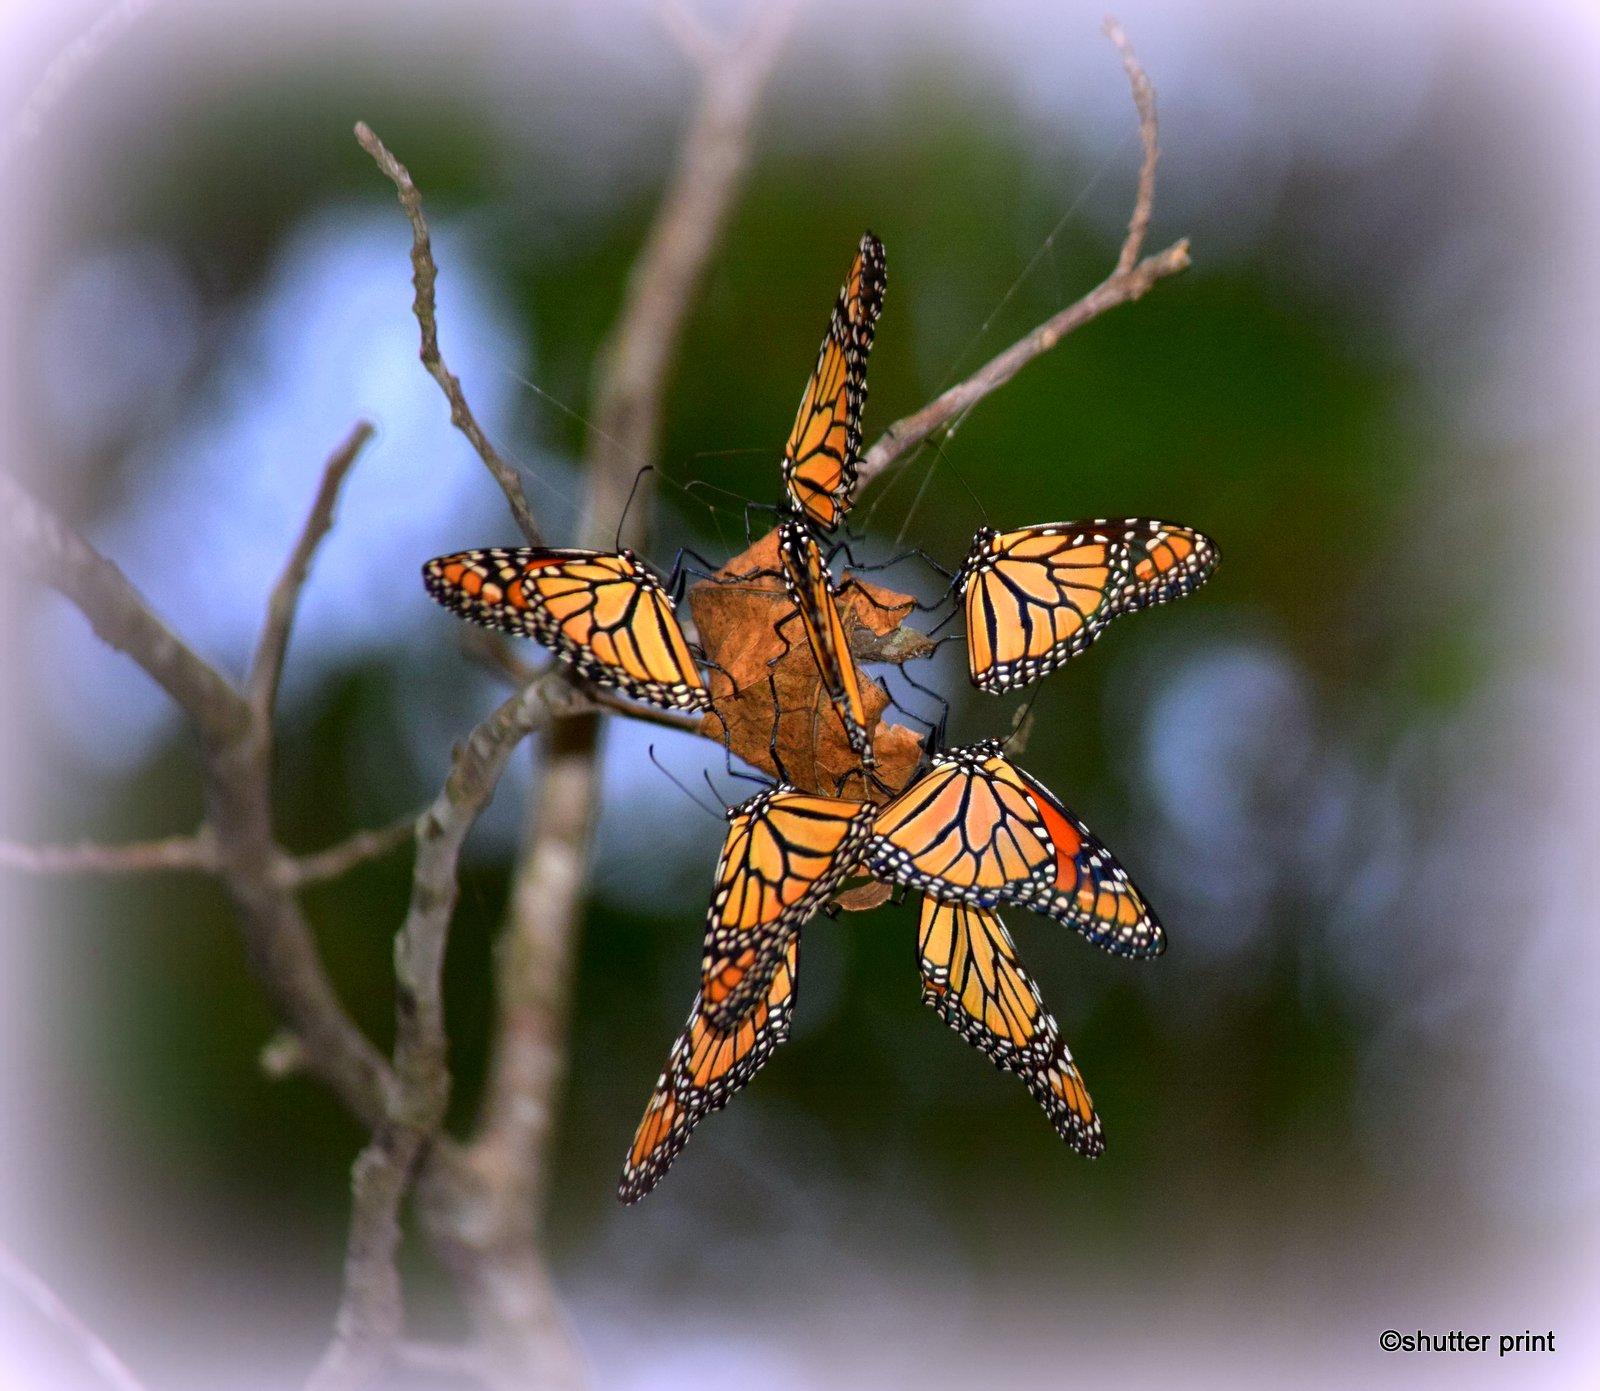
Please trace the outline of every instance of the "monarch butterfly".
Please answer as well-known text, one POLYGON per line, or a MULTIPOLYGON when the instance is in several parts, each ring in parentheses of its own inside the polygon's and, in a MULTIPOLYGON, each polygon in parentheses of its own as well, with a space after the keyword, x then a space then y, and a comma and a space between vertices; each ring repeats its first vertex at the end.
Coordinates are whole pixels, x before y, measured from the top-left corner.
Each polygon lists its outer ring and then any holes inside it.
POLYGON ((923 1000, 972 1046, 989 1056, 999 1069, 1017 1074, 1042 1106, 1059 1134, 1077 1151, 1091 1158, 1104 1148, 1102 1128, 1082 1078, 1052 1016, 1045 1009, 1036 984, 1017 960, 1013 943, 1000 918, 990 910, 923 897, 917 936, 923 1000))
POLYGON ((795 994, 799 931, 854 866, 870 830, 874 809, 868 805, 805 793, 779 783, 732 809, 708 913, 701 985, 688 1021, 652 1094, 625 1166, 618 1193, 625 1202, 635 1202, 660 1179, 702 1116, 720 1107, 755 1074, 774 1047, 786 1038, 795 994))
POLYGON ((986 527, 979 530, 955 583, 964 598, 970 677, 978 688, 996 695, 1030 683, 1088 648, 1114 617, 1185 596, 1210 577, 1219 555, 1210 539, 1189 528, 1153 519, 1131 518, 1035 526, 1001 533, 986 527))
POLYGON ((849 649, 831 577, 819 546, 804 523, 790 517, 778 526, 778 555, 785 588, 798 613, 826 691, 842 723, 849 745, 866 769, 876 766, 858 672, 849 649))
POLYGON ((861 417, 867 393, 865 372, 886 285, 886 267, 882 243, 869 231, 862 236, 857 253, 835 305, 827 331, 785 447, 781 476, 792 507, 817 525, 830 530, 837 526, 852 503, 861 444, 861 417))
POLYGON ((857 862, 871 830, 876 808, 863 803, 802 792, 778 783, 728 811, 729 826, 716 870, 715 887, 708 912, 700 998, 707 1018, 718 1028, 731 1029, 749 1014, 763 994, 780 962, 786 940, 819 909, 857 862))
POLYGON ((1151 957, 1165 951, 1165 932, 1119 863, 1085 825, 1032 776, 1008 761, 998 740, 984 740, 936 755, 930 770, 878 813, 863 861, 875 876, 906 884, 936 898, 989 909, 1002 902, 1019 904, 1074 928, 1096 945, 1123 957, 1151 957))
POLYGON ((631 551, 607 552, 575 549, 493 548, 461 552, 429 560, 423 567, 424 584, 435 601, 473 622, 529 637, 549 647, 582 678, 656 705, 694 711, 711 709, 711 702, 662 582, 631 551))
POLYGON ((622 1202, 632 1204, 649 1192, 666 1172, 703 1116, 720 1108, 753 1077, 778 1045, 788 1038, 796 993, 799 938, 798 928, 787 931, 779 964, 756 1006, 744 1020, 729 1028, 718 1028, 707 1014, 704 991, 696 997, 687 1025, 674 1044, 665 1067, 654 1088, 625 1161, 617 1192, 622 1202))

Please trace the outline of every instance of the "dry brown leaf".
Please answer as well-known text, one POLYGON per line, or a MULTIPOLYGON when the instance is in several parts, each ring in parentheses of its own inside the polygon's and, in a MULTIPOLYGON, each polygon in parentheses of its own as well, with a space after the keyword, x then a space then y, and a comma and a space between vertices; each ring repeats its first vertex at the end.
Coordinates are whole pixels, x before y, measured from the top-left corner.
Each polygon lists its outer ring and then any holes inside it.
MULTIPOLYGON (((803 790, 881 800, 885 794, 866 779, 829 699, 798 619, 789 621, 781 634, 776 629, 794 610, 779 576, 776 533, 771 531, 720 569, 714 581, 701 581, 690 590, 689 601, 701 647, 713 665, 709 682, 714 711, 703 719, 703 731, 757 768, 778 776, 771 754, 775 724, 778 755, 792 782, 803 790), (773 681, 781 715, 775 715, 773 681)), ((900 626, 913 610, 912 598, 853 576, 839 591, 841 615, 853 649, 883 650, 879 640, 901 631, 909 638, 922 636, 900 626)), ((887 691, 857 668, 880 781, 895 791, 907 785, 922 755, 921 739, 913 730, 881 720, 888 701, 887 691)), ((901 649, 920 652, 919 643, 907 641, 901 649)))

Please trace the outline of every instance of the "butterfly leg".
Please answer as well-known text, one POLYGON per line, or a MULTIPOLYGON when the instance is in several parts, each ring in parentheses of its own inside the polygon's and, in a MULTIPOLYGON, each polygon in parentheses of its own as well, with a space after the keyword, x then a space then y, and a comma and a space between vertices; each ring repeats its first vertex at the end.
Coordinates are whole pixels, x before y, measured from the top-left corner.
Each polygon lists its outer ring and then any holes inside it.
POLYGON ((844 555, 852 571, 871 573, 886 571, 912 559, 919 560, 953 585, 956 575, 920 548, 914 547, 883 561, 871 563, 858 562, 853 550, 850 537, 833 542, 827 555, 830 563, 840 554, 844 555))
POLYGON ((664 586, 675 604, 681 601, 687 581, 691 575, 711 583, 717 583, 716 572, 722 568, 688 547, 681 547, 676 555, 670 572, 664 581, 664 586), (692 561, 701 569, 696 569, 684 562, 692 561))
MULTIPOLYGON (((910 600, 909 606, 903 603, 888 604, 875 597, 861 579, 852 570, 839 586, 837 592, 841 595, 848 589, 854 588, 868 604, 882 612, 905 614, 912 611, 927 613, 937 613, 944 607, 945 601, 944 597, 932 604, 927 604, 910 596, 904 596, 910 600)), ((948 616, 942 622, 949 622, 948 616)))
POLYGON ((922 684, 908 674, 903 665, 899 670, 900 677, 915 690, 934 701, 941 711, 937 722, 931 722, 909 710, 897 700, 896 707, 903 713, 928 729, 928 747, 943 743, 951 708, 949 701, 938 692, 922 684))
POLYGON ((779 736, 782 714, 781 701, 776 680, 776 673, 769 663, 768 683, 772 698, 773 716, 770 729, 769 744, 769 756, 776 774, 782 782, 792 787, 797 786, 785 765, 778 749, 779 736))

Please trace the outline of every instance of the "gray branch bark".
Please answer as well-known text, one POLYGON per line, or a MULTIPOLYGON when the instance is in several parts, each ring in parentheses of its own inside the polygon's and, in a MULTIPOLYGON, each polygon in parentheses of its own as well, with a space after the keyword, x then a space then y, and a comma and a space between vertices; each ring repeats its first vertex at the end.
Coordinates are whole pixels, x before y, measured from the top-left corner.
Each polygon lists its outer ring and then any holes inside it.
POLYGON ((134 660, 185 712, 200 744, 212 865, 234 904, 248 958, 276 1010, 303 1047, 307 1070, 328 1085, 352 1112, 370 1125, 379 1123, 392 1074, 387 1062, 349 1017, 327 976, 308 924, 279 868, 286 858, 274 840, 271 819, 270 732, 243 693, 187 645, 152 609, 116 567, 10 478, 0 474, 0 532, 9 555, 25 571, 57 589, 83 613, 99 637, 134 660))

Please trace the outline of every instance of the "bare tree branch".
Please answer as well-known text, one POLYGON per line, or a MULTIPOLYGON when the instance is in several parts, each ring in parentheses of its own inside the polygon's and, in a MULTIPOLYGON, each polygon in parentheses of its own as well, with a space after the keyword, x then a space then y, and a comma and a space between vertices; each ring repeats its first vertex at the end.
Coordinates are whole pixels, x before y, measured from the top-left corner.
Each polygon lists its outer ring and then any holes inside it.
POLYGON ((112 647, 127 654, 155 680, 189 716, 205 744, 222 744, 238 738, 250 724, 249 707, 230 682, 182 641, 148 605, 119 569, 46 509, 11 477, 0 473, 0 530, 12 561, 20 569, 60 592, 86 616, 97 635, 112 647))
POLYGON ((280 881, 290 888, 298 888, 338 878, 360 865, 385 856, 412 840, 418 815, 411 813, 382 827, 361 830, 323 850, 286 858, 279 869, 280 881))
POLYGON ((1187 238, 1158 253, 1139 259, 1152 215, 1159 148, 1154 90, 1118 22, 1108 17, 1105 31, 1121 54, 1139 118, 1143 156, 1134 208, 1115 268, 1106 279, 1073 304, 1065 308, 918 411, 893 423, 866 453, 859 470, 860 485, 865 486, 935 432, 961 417, 983 398, 1012 379, 1026 365, 1055 347, 1064 337, 1110 309, 1141 298, 1158 281, 1186 269, 1191 263, 1187 238))
MULTIPOLYGON (((174 871, 217 872, 222 868, 214 837, 207 826, 192 834, 149 841, 118 844, 86 842, 32 846, 0 840, 0 867, 41 875, 114 874, 174 871)), ((285 887, 298 888, 338 878, 362 864, 382 857, 412 839, 417 814, 410 814, 383 827, 360 830, 326 849, 297 856, 280 856, 274 876, 285 887)))
POLYGON ((404 1326, 404 1299, 396 1260, 402 1237, 401 1206, 420 1152, 421 1141, 415 1132, 386 1121, 359 1155, 352 1170, 352 1226, 345 1260, 343 1290, 335 1322, 335 1337, 306 1382, 306 1391, 338 1391, 365 1386, 385 1367, 404 1326))
MULTIPOLYGON (((633 701, 611 690, 590 686, 574 691, 566 712, 577 713, 586 708, 602 709, 622 717, 690 734, 707 735, 703 717, 667 710, 633 701)), ((509 644, 493 633, 482 629, 466 628, 461 639, 462 652, 476 664, 515 687, 524 686, 541 675, 541 670, 521 660, 509 644)))
POLYGON ((728 50, 726 42, 714 35, 702 19, 678 0, 661 0, 656 9, 659 20, 684 56, 703 72, 713 64, 725 58, 728 50))
POLYGON ((138 873, 168 871, 214 872, 218 863, 214 843, 205 829, 195 834, 141 842, 109 845, 91 842, 32 846, 0 841, 0 867, 44 875, 138 873))
POLYGON ((116 1354, 60 1298, 51 1287, 4 1245, 0 1245, 0 1279, 9 1285, 34 1308, 40 1317, 52 1325, 70 1341, 100 1382, 116 1391, 143 1391, 142 1385, 116 1354))
POLYGON ((395 1260, 401 1234, 400 1211, 420 1161, 443 1121, 451 1087, 441 981, 450 926, 459 890, 458 863, 465 837, 490 801, 515 744, 548 716, 547 693, 541 680, 520 690, 477 726, 458 749, 444 789, 415 823, 417 850, 410 903, 395 943, 396 1008, 395 1083, 388 1097, 386 1118, 356 1161, 353 1173, 353 1210, 343 1292, 333 1341, 307 1384, 309 1391, 341 1391, 366 1385, 389 1361, 404 1327, 403 1301, 395 1260))
POLYGON ((210 833, 216 858, 215 867, 235 904, 247 953, 275 1008, 304 1046, 308 1070, 330 1086, 359 1117, 375 1126, 383 1117, 382 1098, 390 1080, 388 1064, 354 1024, 333 991, 305 918, 277 871, 284 856, 272 838, 267 740, 249 703, 230 682, 189 648, 151 609, 118 568, 40 504, 13 479, 0 474, 0 533, 5 553, 30 574, 57 589, 81 611, 101 638, 130 656, 184 709, 200 738, 210 833))
POLYGON ((340 488, 359 454, 374 432, 369 422, 359 421, 326 463, 321 483, 301 532, 272 591, 246 684, 246 695, 259 722, 271 718, 301 591, 308 577, 315 550, 331 528, 340 488))
POLYGON ((450 404, 452 424, 464 434, 504 492, 515 520, 531 546, 543 543, 517 470, 500 455, 484 433, 466 399, 458 378, 448 370, 439 348, 435 295, 437 268, 432 254, 430 233, 423 211, 420 193, 407 170, 365 122, 358 122, 354 128, 357 141, 394 185, 412 229, 413 309, 421 334, 420 359, 430 375, 434 377, 450 404))
POLYGON ((1153 211, 1156 169, 1159 158, 1159 131, 1153 86, 1138 59, 1120 23, 1112 16, 1106 16, 1103 30, 1121 56, 1138 116, 1142 155, 1134 209, 1116 267, 1117 271, 1125 274, 1135 267, 1143 248, 1153 211))

